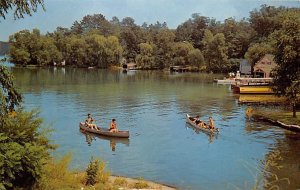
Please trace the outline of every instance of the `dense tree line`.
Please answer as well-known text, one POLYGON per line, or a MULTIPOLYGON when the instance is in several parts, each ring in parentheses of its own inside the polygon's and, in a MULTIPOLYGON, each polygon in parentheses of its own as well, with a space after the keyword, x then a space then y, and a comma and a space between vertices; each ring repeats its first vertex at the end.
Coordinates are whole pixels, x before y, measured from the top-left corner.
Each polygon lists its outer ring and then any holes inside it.
POLYGON ((81 21, 75 21, 70 28, 57 27, 54 32, 42 35, 37 28, 32 31, 25 30, 16 33, 10 37, 11 49, 10 48, 11 61, 20 65, 52 65, 64 61, 67 65, 79 67, 87 67, 94 66, 102 68, 106 68, 110 66, 119 66, 123 63, 134 62, 144 69, 162 69, 174 65, 192 66, 198 70, 210 72, 224 72, 237 70, 239 65, 239 59, 246 57, 253 65, 264 53, 272 53, 273 49, 266 41, 270 41, 270 34, 281 27, 278 17, 291 11, 300 11, 297 9, 262 5, 259 10, 256 9, 250 12, 250 18, 238 21, 233 18, 226 19, 222 22, 197 14, 192 14, 191 18, 181 24, 175 29, 169 29, 166 23, 157 22, 153 24, 144 23, 140 26, 136 24, 133 18, 127 17, 120 20, 115 16, 109 21, 102 14, 88 15, 84 17, 81 21))

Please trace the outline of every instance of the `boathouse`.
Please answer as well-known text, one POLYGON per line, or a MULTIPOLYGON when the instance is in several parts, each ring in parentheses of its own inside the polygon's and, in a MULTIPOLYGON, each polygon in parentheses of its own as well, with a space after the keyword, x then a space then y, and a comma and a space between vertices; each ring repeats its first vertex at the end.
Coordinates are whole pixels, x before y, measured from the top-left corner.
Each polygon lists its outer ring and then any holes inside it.
POLYGON ((272 71, 277 65, 274 60, 274 55, 268 54, 267 54, 261 58, 258 62, 256 62, 253 69, 254 77, 267 78, 273 77, 272 76, 272 71))

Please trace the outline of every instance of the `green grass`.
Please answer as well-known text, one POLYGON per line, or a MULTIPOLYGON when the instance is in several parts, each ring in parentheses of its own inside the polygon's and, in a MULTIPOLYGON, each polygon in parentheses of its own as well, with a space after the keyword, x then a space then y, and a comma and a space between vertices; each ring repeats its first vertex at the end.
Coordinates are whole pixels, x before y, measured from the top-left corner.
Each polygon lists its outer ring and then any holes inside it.
POLYGON ((289 125, 300 125, 300 112, 297 112, 296 115, 298 117, 294 118, 293 115, 293 113, 291 112, 267 112, 259 111, 254 113, 258 115, 258 114, 270 119, 282 122, 289 125))

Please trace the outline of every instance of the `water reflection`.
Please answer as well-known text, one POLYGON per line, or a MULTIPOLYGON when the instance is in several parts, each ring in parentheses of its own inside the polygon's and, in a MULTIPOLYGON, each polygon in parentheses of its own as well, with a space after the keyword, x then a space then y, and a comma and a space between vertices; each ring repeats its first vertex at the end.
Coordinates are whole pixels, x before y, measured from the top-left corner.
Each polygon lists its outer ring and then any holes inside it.
POLYGON ((218 139, 219 134, 217 132, 216 134, 212 133, 208 133, 203 131, 199 129, 194 128, 194 127, 187 123, 186 123, 185 127, 188 129, 192 129, 196 134, 204 134, 208 137, 208 141, 209 143, 213 143, 214 140, 218 139))
POLYGON ((98 139, 104 140, 105 141, 109 141, 110 145, 111 151, 116 151, 117 144, 123 144, 127 146, 129 146, 129 139, 125 138, 120 138, 108 137, 101 135, 96 134, 85 131, 84 131, 80 129, 80 132, 85 135, 88 146, 91 146, 92 142, 97 140, 98 139))
POLYGON ((97 156, 108 162, 110 168, 114 174, 132 177, 140 176, 146 179, 155 180, 172 184, 182 189, 225 189, 228 183, 240 187, 247 182, 251 185, 255 184, 252 175, 240 164, 241 160, 257 166, 260 160, 266 159, 266 154, 272 149, 279 149, 283 154, 285 169, 286 174, 292 168, 290 174, 294 189, 298 188, 300 183, 299 179, 300 143, 296 137, 285 134, 285 130, 259 122, 245 119, 246 105, 239 104, 227 86, 213 84, 212 80, 216 76, 196 73, 186 73, 171 75, 167 72, 149 71, 136 71, 134 75, 123 74, 121 70, 115 71, 96 69, 60 68, 55 69, 49 68, 12 68, 18 85, 24 95, 25 107, 29 109, 37 107, 41 108, 41 117, 48 123, 53 123, 54 132, 51 138, 55 143, 61 145, 56 151, 59 154, 64 154, 70 151, 74 152, 74 161, 72 165, 76 169, 83 169, 88 163, 87 156, 97 156), (79 132, 77 127, 79 122, 86 113, 94 113, 97 123, 107 127, 111 118, 118 118, 122 130, 129 130, 133 134, 138 134, 131 137, 129 147, 129 140, 112 139, 92 134, 83 134, 79 132), (196 130, 185 124, 185 113, 196 113, 201 116, 213 116, 216 125, 220 130, 219 136, 212 136, 196 130), (195 160, 199 161, 195 165, 195 160))
POLYGON ((300 185, 299 181, 300 177, 300 134, 294 133, 295 132, 286 131, 283 139, 277 139, 276 143, 270 152, 264 157, 267 162, 273 162, 268 169, 268 172, 274 175, 266 175, 264 176, 270 185, 271 186, 276 186, 280 189, 285 189, 289 190, 300 189, 300 185), (279 154, 276 158, 274 155, 274 152, 279 154))

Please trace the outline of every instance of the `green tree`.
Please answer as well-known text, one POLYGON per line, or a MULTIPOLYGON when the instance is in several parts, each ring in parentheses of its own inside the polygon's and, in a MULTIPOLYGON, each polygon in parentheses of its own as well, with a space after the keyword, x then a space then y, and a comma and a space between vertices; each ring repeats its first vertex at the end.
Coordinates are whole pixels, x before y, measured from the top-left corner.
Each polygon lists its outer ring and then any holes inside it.
POLYGON ((238 22, 233 18, 227 18, 229 19, 225 19, 224 24, 220 28, 218 32, 219 33, 223 33, 225 37, 225 41, 228 48, 228 57, 231 58, 243 58, 244 55, 248 48, 251 41, 255 35, 255 31, 254 30, 246 20, 244 19, 238 22))
MULTIPOLYGON (((4 67, 0 65, 0 84, 1 88, 0 93, 0 140, 0 189, 7 189, 30 188, 38 181, 42 174, 43 165, 45 164, 49 157, 48 149, 53 148, 46 137, 44 132, 40 129, 42 120, 37 117, 36 111, 27 113, 20 109, 15 112, 13 110, 21 103, 22 99, 20 93, 17 91, 13 81, 13 77, 9 71, 4 67)), ((0 8, 0 15, 5 18, 4 14, 10 9, 16 8, 15 14, 16 18, 23 17, 23 14, 31 14, 30 5, 33 11, 35 11, 38 3, 42 3, 42 0, 34 0, 30 1, 24 0, 18 1, 1 1, 0 8)))
POLYGON ((0 93, 0 120, 2 125, 3 120, 7 115, 10 112, 14 110, 15 106, 19 105, 21 103, 22 99, 21 95, 16 89, 16 87, 13 81, 14 79, 14 77, 13 76, 5 66, 0 65, 0 84, 1 88, 0 93))
POLYGON ((40 34, 40 31, 37 29, 33 29, 32 33, 27 30, 21 31, 11 36, 10 37, 11 48, 10 51, 11 61, 16 64, 23 65, 31 64, 36 65, 47 65, 52 64, 53 61, 61 61, 62 57, 61 53, 60 53, 55 45, 52 37, 48 37, 40 34))
POLYGON ((37 112, 25 112, 21 109, 14 111, 21 102, 22 100, 20 93, 17 91, 13 81, 13 77, 9 71, 4 67, 0 65, 0 83, 1 87, 0 94, 1 102, 0 113, 0 126, 1 124, 0 133, 0 189, 10 189, 22 187, 31 187, 38 181, 42 174, 43 165, 44 165, 49 157, 49 153, 48 150, 53 147, 45 136, 46 132, 40 129, 42 120, 37 117, 37 112))
POLYGON ((105 52, 107 56, 107 60, 106 60, 108 65, 119 65, 120 61, 122 57, 123 49, 120 43, 118 38, 114 36, 108 36, 105 43, 105 52))
POLYGON ((193 46, 197 48, 201 48, 201 42, 204 36, 204 30, 208 28, 210 23, 210 19, 208 17, 200 16, 200 14, 196 13, 194 13, 190 19, 186 21, 182 24, 178 26, 175 32, 176 36, 176 41, 187 41, 193 44, 193 46))
POLYGON ((25 0, 20 0, 16 1, 8 0, 2 0, 0 4, 0 16, 4 18, 5 20, 5 15, 7 14, 9 10, 14 10, 14 17, 17 18, 23 18, 25 14, 26 15, 30 15, 31 17, 31 13, 37 11, 38 5, 41 5, 44 10, 45 10, 44 5, 44 1, 42 0, 29 0, 31 1, 25 0))
POLYGON ((275 71, 274 84, 273 88, 277 95, 287 97, 291 103, 293 111, 293 117, 296 117, 296 105, 298 102, 298 96, 300 93, 300 14, 300 10, 291 10, 280 14, 279 18, 280 28, 271 34, 272 39, 275 41, 274 47, 275 49, 275 59, 278 65, 275 71))
POLYGON ((273 6, 268 6, 264 4, 264 5, 261 6, 260 10, 254 9, 254 10, 250 12, 250 19, 249 19, 251 27, 256 31, 258 39, 259 38, 265 38, 275 30, 279 28, 279 24, 278 22, 277 15, 281 12, 285 11, 287 9, 283 7, 279 7, 277 8, 273 6))
POLYGON ((227 71, 228 61, 227 51, 227 47, 225 43, 225 38, 223 33, 218 33, 215 35, 212 34, 211 31, 207 30, 206 29, 202 43, 204 47, 203 52, 207 67, 207 71, 218 72, 222 72, 227 71))
POLYGON ((106 19, 104 15, 100 14, 93 14, 95 15, 90 15, 84 16, 81 22, 80 23, 80 27, 83 31, 84 33, 88 32, 93 29, 96 29, 102 35, 107 36, 112 34, 112 27, 109 21, 107 20, 106 19))
POLYGON ((82 37, 74 35, 72 35, 67 38, 66 51, 65 56, 66 64, 74 65, 79 67, 83 67, 86 64, 88 57, 86 56, 87 46, 86 42, 82 37))
POLYGON ((188 54, 188 60, 189 64, 190 64, 197 67, 199 70, 204 64, 204 58, 202 52, 198 49, 195 49, 191 50, 188 54))
POLYGON ((153 51, 154 49, 152 45, 147 43, 141 43, 140 45, 139 43, 140 52, 141 53, 137 55, 136 59, 136 63, 143 68, 148 69, 152 69, 154 65, 154 60, 153 51))
POLYGON ((26 65, 30 63, 31 61, 31 55, 28 49, 32 42, 31 41, 31 35, 29 30, 23 30, 19 32, 18 32, 13 35, 12 34, 9 38, 9 42, 11 43, 10 52, 10 61, 18 65, 26 65))
POLYGON ((155 63, 160 67, 158 68, 163 68, 170 65, 172 57, 172 46, 174 42, 175 36, 174 32, 173 32, 170 30, 166 29, 162 29, 161 31, 160 29, 154 37, 155 48, 154 52, 155 56, 155 63))
POLYGON ((185 42, 175 42, 172 47, 173 58, 172 63, 173 61, 173 65, 187 65, 188 63, 188 55, 190 51, 194 49, 191 43, 185 42))
POLYGON ((138 44, 139 44, 139 40, 137 35, 130 29, 123 29, 121 33, 121 42, 124 49, 124 55, 126 59, 130 61, 134 61, 135 58, 138 53, 139 49, 138 44))
POLYGON ((272 54, 274 53, 274 49, 270 43, 270 42, 265 41, 267 42, 255 43, 250 46, 245 54, 245 58, 248 60, 252 67, 252 70, 256 62, 258 62, 261 58, 267 54, 272 54))

